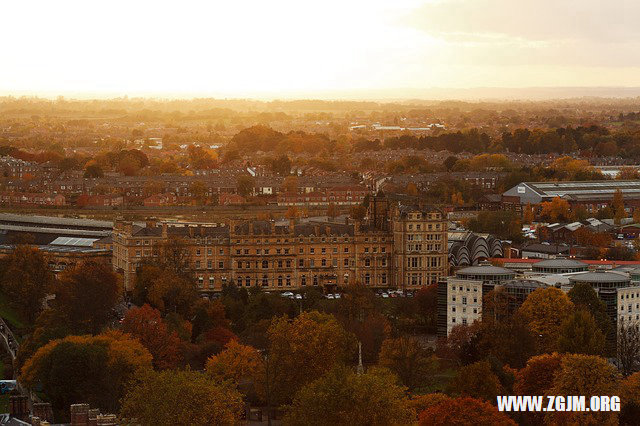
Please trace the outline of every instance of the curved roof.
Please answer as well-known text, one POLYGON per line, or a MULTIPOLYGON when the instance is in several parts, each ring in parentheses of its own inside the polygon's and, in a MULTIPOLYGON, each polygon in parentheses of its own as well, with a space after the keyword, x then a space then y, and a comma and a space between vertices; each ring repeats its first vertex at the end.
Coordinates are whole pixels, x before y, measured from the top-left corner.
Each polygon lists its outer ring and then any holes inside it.
POLYGON ((573 259, 546 259, 548 260, 543 260, 532 265, 535 268, 568 268, 589 267, 586 263, 573 259))
POLYGON ((602 283, 606 282, 610 283, 619 282, 627 282, 631 279, 625 275, 615 272, 597 271, 594 272, 587 272, 574 275, 568 278, 570 282, 589 282, 602 283))
POLYGON ((504 274, 515 275, 515 272, 509 269, 494 266, 490 265, 482 265, 480 266, 473 266, 461 269, 456 272, 456 274, 484 275, 500 275, 504 274))

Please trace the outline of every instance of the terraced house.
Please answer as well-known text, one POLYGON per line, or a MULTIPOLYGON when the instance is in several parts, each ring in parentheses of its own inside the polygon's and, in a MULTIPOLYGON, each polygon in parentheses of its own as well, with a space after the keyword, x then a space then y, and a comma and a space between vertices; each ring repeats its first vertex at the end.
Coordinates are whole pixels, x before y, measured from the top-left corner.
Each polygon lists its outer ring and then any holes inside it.
POLYGON ((356 281, 373 288, 389 287, 411 289, 437 282, 438 278, 448 276, 447 223, 438 209, 415 205, 392 205, 388 204, 381 216, 379 211, 363 222, 289 221, 254 221, 219 223, 185 223, 149 221, 145 224, 117 221, 113 233, 113 263, 115 270, 122 274, 126 290, 131 290, 139 262, 158 256, 160 246, 170 240, 181 242, 188 259, 188 263, 202 292, 220 291, 224 285, 232 282, 239 286, 258 286, 271 290, 288 290, 316 286, 329 291, 356 281))

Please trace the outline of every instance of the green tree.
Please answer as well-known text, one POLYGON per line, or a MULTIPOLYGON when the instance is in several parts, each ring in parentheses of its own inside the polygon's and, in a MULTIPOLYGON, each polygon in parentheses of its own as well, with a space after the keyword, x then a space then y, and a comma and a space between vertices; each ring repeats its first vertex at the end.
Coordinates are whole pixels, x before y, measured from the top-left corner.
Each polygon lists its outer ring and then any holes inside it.
POLYGON ((98 336, 69 336, 59 340, 54 340, 37 350, 35 354, 24 363, 19 378, 21 383, 32 389, 39 385, 51 402, 58 416, 65 418, 70 404, 85 402, 106 412, 118 411, 120 400, 124 394, 125 385, 139 369, 151 368, 152 355, 137 341, 124 333, 112 331, 98 336))
POLYGON ((237 191, 241 196, 246 197, 253 195, 255 185, 255 181, 253 177, 249 176, 239 176, 236 183, 237 187, 237 191))
POLYGON ((409 336, 402 336, 397 338, 387 339, 382 344, 379 359, 379 364, 383 367, 389 368, 393 372, 398 375, 403 384, 411 391, 418 387, 429 385, 428 384, 430 376, 435 370, 437 361, 431 357, 427 350, 423 348, 415 337, 409 336))
POLYGON ((562 324, 557 345, 559 351, 562 352, 592 355, 603 355, 605 346, 605 336, 599 328, 591 314, 587 310, 579 309, 568 317, 562 324))
POLYGON ((36 248, 25 245, 19 245, 0 263, 1 283, 2 289, 11 304, 29 324, 33 324, 42 309, 44 296, 52 289, 53 276, 49 270, 47 260, 41 251, 36 248))
POLYGON ((110 264, 101 262, 88 261, 67 269, 61 274, 55 287, 56 300, 52 303, 55 310, 68 318, 71 328, 77 333, 98 333, 114 318, 113 309, 121 297, 120 286, 117 277, 110 264))
POLYGON ((122 401, 121 417, 134 418, 143 425, 173 426, 183 424, 198 426, 221 425, 241 425, 240 416, 242 409, 242 397, 231 385, 217 383, 204 374, 190 370, 182 371, 169 371, 156 372, 147 370, 138 374, 135 381, 129 388, 122 401))
POLYGON ((586 283, 576 283, 567 294, 575 306, 576 309, 582 309, 586 310, 592 315, 600 330, 605 336, 612 331, 612 325, 606 310, 606 306, 603 301, 599 298, 596 292, 590 284, 586 283))
POLYGON ((481 399, 492 402, 496 400, 496 396, 503 394, 503 388, 499 379, 493 371, 488 361, 480 361, 461 368, 455 378, 449 383, 448 390, 451 394, 461 396, 468 396, 481 399))
POLYGON ((414 416, 408 405, 408 400, 405 394, 405 388, 398 385, 396 377, 385 369, 373 369, 363 374, 357 374, 347 368, 338 368, 305 386, 297 393, 289 410, 284 420, 287 425, 403 425, 410 424, 414 416))

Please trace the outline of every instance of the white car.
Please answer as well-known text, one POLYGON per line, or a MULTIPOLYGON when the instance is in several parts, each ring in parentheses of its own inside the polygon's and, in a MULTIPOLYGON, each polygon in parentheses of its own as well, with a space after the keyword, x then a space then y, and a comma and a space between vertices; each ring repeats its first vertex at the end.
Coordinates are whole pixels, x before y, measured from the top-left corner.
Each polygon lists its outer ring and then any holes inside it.
POLYGON ((297 294, 296 293, 295 298, 299 300, 303 299, 302 295, 301 294, 297 294))
POLYGON ((334 299, 334 295, 330 293, 328 294, 327 294, 326 298, 329 299, 334 299))
POLYGON ((341 294, 337 293, 335 295, 334 293, 334 297, 335 299, 339 299, 341 298, 341 294))
POLYGON ((382 298, 389 298, 389 294, 385 293, 382 293, 382 298))
POLYGON ((288 291, 283 293, 280 295, 283 297, 294 297, 294 294, 291 292, 288 291))

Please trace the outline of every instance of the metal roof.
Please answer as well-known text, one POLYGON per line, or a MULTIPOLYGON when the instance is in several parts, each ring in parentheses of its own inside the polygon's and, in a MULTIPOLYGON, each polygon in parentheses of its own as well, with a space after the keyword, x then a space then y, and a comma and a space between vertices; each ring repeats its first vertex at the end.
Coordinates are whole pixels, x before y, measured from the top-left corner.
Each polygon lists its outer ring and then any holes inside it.
POLYGON ((71 237, 58 237, 50 243, 50 245, 63 246, 89 247, 93 247, 94 242, 98 241, 98 239, 85 238, 71 237))

